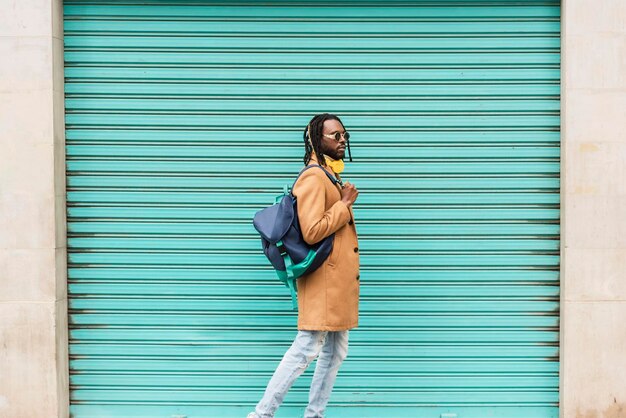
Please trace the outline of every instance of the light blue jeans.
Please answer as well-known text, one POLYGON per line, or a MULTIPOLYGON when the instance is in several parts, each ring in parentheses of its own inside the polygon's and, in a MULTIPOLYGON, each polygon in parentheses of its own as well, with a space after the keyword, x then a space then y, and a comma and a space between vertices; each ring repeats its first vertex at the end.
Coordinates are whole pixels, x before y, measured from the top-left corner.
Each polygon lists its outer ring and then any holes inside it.
POLYGON ((304 414, 304 418, 322 418, 327 404, 330 397, 339 368, 347 355, 349 330, 339 331, 319 331, 299 330, 292 344, 283 357, 269 382, 262 398, 256 406, 255 411, 260 418, 272 418, 288 391, 294 382, 308 367, 311 362, 319 355, 310 388, 308 404, 304 414))

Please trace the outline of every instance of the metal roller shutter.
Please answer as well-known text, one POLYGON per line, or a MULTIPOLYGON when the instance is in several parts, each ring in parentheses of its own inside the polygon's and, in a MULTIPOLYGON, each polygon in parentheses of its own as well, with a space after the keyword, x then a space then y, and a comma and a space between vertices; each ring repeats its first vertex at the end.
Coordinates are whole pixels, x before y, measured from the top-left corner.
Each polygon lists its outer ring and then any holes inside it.
MULTIPOLYGON (((70 322, 71 411, 74 417, 242 417, 255 406, 279 360, 297 332, 288 294, 265 260, 251 222, 253 214, 272 200, 302 167, 302 130, 312 115, 326 111, 338 114, 352 133, 353 164, 348 162, 344 178, 356 184, 361 193, 354 212, 362 248, 360 326, 351 332, 349 354, 338 376, 327 417, 382 417, 535 418, 558 417, 560 70, 560 9, 558 1, 445 1, 399 2, 328 2, 66 1, 64 6, 70 322)), ((299 417, 307 401, 313 363, 288 394, 276 417, 299 417)))

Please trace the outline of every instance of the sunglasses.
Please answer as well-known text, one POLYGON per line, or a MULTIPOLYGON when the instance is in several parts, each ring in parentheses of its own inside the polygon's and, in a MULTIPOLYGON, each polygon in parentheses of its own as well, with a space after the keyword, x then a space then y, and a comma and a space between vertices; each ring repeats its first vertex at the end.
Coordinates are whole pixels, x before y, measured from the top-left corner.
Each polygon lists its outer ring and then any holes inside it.
POLYGON ((334 139, 337 142, 339 142, 341 137, 342 137, 347 141, 349 140, 350 136, 349 132, 345 131, 344 133, 336 132, 333 134, 323 134, 325 137, 334 139))

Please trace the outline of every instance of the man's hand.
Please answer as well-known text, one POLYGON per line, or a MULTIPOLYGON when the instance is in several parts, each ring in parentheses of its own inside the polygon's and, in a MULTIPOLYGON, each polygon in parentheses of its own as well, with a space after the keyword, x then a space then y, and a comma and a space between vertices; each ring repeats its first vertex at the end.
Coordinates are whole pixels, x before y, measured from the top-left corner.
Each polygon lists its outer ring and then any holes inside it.
POLYGON ((348 182, 346 182, 343 186, 343 188, 341 192, 342 199, 341 199, 348 207, 353 204, 356 200, 358 196, 358 191, 354 185, 348 182))

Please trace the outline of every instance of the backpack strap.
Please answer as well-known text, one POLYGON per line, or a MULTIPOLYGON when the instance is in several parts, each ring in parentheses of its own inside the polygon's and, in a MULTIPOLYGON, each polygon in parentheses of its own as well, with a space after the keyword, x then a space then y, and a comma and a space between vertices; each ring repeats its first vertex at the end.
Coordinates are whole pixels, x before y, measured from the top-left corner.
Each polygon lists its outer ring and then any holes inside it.
POLYGON ((293 262, 287 252, 285 247, 281 240, 276 242, 277 248, 278 248, 285 263, 287 276, 287 283, 285 283, 289 289, 291 294, 292 300, 292 306, 293 310, 297 310, 297 286, 293 271, 293 262))
POLYGON ((302 174, 307 170, 314 167, 318 167, 322 169, 333 184, 337 184, 338 180, 323 167, 321 165, 317 164, 312 164, 303 168, 300 172, 298 176, 291 187, 292 190, 295 185, 295 184, 302 174))
POLYGON ((275 204, 281 201, 284 197, 284 196, 288 195, 295 185, 295 184, 300 177, 306 170, 314 167, 318 167, 322 169, 334 185, 340 182, 337 179, 325 169, 321 166, 317 164, 313 164, 303 168, 300 172, 298 176, 291 186, 284 184, 283 189, 283 194, 275 196, 275 204))

